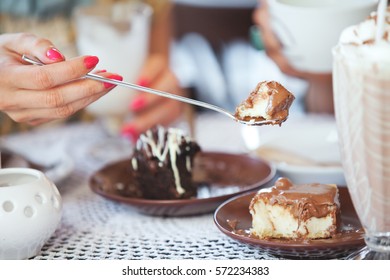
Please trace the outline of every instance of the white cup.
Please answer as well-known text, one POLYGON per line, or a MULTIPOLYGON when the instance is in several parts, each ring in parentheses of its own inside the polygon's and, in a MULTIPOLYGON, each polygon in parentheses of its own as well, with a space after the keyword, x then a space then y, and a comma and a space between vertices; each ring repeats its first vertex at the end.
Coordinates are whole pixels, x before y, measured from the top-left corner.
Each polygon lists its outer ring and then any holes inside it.
POLYGON ((38 254, 42 247, 55 231, 61 219, 62 207, 62 202, 60 194, 55 185, 40 171, 27 168, 4 168, 0 170, 0 259, 26 259, 34 256, 38 254))
MULTIPOLYGON (((81 6, 75 10, 74 16, 76 24, 76 43, 78 51, 80 55, 95 55, 99 57, 98 69, 104 69, 122 75, 125 81, 134 83, 147 56, 148 50, 149 39, 152 10, 150 6, 144 3, 126 2, 107 5, 81 6)), ((109 115, 123 117, 128 111, 128 107, 131 100, 134 95, 134 90, 118 86, 109 93, 87 107, 92 114, 105 116, 109 115)))
POLYGON ((341 31, 347 27, 357 23, 368 17, 371 12, 376 10, 378 0, 268 0, 271 19, 271 26, 283 46, 283 51, 292 66, 298 70, 316 73, 331 73, 332 69, 332 48, 337 44, 341 31))

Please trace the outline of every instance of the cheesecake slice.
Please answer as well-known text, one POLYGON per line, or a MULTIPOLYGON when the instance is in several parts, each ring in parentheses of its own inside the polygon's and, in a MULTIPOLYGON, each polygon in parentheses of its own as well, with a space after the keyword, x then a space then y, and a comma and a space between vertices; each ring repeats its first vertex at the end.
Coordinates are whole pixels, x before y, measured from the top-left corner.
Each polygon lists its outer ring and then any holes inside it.
POLYGON ((235 116, 239 119, 245 121, 253 121, 251 122, 266 120, 273 120, 272 124, 280 124, 286 120, 289 114, 289 109, 295 98, 294 95, 279 83, 274 81, 265 81, 259 83, 254 90, 250 93, 249 97, 236 107, 235 116))
POLYGON ((307 184, 293 184, 288 178, 279 178, 271 188, 262 189, 252 198, 249 209, 252 216, 252 223, 251 234, 261 239, 275 238, 286 239, 311 239, 328 238, 334 236, 338 230, 340 207, 338 189, 336 185, 332 184, 321 184, 317 183, 307 184))

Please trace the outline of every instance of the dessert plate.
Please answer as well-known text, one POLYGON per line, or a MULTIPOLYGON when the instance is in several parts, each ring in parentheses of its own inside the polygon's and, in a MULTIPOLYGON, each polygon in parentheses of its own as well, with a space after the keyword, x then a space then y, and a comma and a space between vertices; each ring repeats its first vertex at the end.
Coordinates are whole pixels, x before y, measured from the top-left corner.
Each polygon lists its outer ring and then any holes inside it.
POLYGON ((251 236, 249 232, 252 220, 249 211, 249 205, 252 198, 257 192, 250 192, 230 199, 219 206, 215 212, 214 217, 215 225, 225 234, 235 240, 260 249, 278 257, 300 259, 327 259, 342 258, 352 253, 365 246, 364 237, 364 232, 354 208, 350 197, 346 187, 339 187, 341 214, 341 231, 334 237, 327 239, 305 240, 292 240, 270 239, 264 240, 251 236))
POLYGON ((90 179, 90 186, 93 191, 102 196, 112 200, 128 204, 139 212, 150 215, 163 216, 180 216, 200 214, 213 212, 222 202, 236 195, 259 188, 270 181, 275 176, 275 168, 270 164, 264 160, 247 155, 241 154, 234 154, 211 152, 202 152, 196 155, 193 172, 195 182, 199 183, 198 192, 197 197, 190 199, 160 200, 145 199, 141 198, 124 196, 122 190, 124 185, 131 186, 133 179, 131 175, 130 168, 131 164, 129 159, 119 161, 107 165, 92 175, 90 179))

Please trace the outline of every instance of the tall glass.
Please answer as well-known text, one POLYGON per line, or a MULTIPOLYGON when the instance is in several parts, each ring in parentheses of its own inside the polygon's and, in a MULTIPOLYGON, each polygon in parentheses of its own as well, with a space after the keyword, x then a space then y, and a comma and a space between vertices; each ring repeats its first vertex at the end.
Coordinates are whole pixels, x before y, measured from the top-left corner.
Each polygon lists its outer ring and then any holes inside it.
MULTIPOLYGON (((98 69, 103 69, 120 74, 125 81, 135 83, 140 70, 146 59, 148 52, 150 29, 152 10, 150 6, 144 3, 132 1, 107 4, 100 4, 89 6, 80 6, 75 10, 74 15, 76 30, 76 41, 77 49, 80 55, 95 55, 99 57, 98 69)), ((109 150, 113 153, 117 150, 119 154, 124 155, 123 147, 118 147, 120 143, 119 132, 121 125, 125 119, 131 117, 128 108, 131 101, 134 96, 134 90, 118 86, 109 93, 87 107, 86 110, 97 117, 104 129, 107 136, 111 136, 111 144, 105 143, 101 143, 101 147, 96 149, 95 154, 109 150)), ((101 158, 107 158, 106 153, 101 158)))
POLYGON ((363 44, 358 43, 359 30, 364 31, 370 30, 364 28, 356 29, 352 28, 340 37, 353 40, 348 42, 340 43, 333 49, 333 82, 335 111, 343 166, 348 187, 355 207, 365 231, 365 240, 367 247, 350 258, 358 259, 390 259, 390 253, 390 42, 388 38, 379 42, 371 40, 365 40, 363 44))

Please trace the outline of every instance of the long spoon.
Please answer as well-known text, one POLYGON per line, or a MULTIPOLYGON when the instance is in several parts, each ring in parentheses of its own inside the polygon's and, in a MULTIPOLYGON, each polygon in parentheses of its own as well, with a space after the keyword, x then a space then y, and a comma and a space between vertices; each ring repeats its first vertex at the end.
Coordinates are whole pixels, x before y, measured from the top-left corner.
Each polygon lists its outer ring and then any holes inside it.
MULTIPOLYGON (((103 77, 92 73, 88 73, 84 77, 94 80, 102 82, 109 83, 149 93, 187 103, 205 108, 221 113, 238 122, 242 124, 249 125, 269 125, 280 124, 283 120, 277 119, 279 120, 257 120, 253 119, 247 120, 243 120, 238 118, 232 113, 220 107, 204 102, 192 99, 185 97, 162 91, 141 86, 127 82, 120 81, 103 77)), ((25 61, 32 64, 41 66, 45 65, 41 61, 31 58, 24 54, 21 58, 25 61)))

